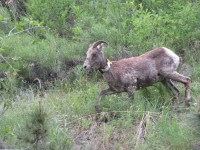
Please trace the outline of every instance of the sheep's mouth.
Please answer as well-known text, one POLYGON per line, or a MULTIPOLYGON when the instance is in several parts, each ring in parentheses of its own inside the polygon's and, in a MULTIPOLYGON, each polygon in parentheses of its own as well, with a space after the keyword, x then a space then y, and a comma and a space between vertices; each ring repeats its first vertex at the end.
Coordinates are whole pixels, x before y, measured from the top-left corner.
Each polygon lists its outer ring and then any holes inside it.
POLYGON ((87 73, 85 74, 90 74, 94 72, 96 70, 93 68, 87 68, 89 69, 85 69, 83 70, 87 73))

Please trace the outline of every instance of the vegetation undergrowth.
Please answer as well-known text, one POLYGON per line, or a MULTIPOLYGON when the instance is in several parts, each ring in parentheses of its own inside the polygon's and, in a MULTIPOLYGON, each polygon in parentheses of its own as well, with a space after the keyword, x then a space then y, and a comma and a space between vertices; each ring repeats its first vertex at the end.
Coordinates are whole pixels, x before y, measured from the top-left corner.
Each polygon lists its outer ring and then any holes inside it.
POLYGON ((199 113, 200 107, 200 30, 199 26, 200 18, 200 2, 192 0, 152 0, 142 1, 138 0, 132 1, 111 0, 95 1, 52 0, 14 0, 7 3, 0 2, 0 149, 74 149, 136 149, 141 150, 158 149, 187 150, 200 148, 199 139, 200 135, 199 131, 200 123, 199 113), (102 78, 100 73, 95 72, 88 74, 81 69, 89 44, 101 38, 110 44, 105 50, 106 57, 112 60, 139 55, 154 48, 166 46, 183 58, 179 69, 180 73, 191 77, 192 81, 191 90, 191 107, 187 108, 184 104, 184 86, 176 83, 181 92, 181 100, 173 102, 173 95, 163 85, 158 83, 151 87, 137 91, 134 100, 128 98, 127 93, 106 96, 101 103, 103 110, 100 116, 101 122, 96 122, 96 115, 95 106, 99 91, 107 87, 102 78))

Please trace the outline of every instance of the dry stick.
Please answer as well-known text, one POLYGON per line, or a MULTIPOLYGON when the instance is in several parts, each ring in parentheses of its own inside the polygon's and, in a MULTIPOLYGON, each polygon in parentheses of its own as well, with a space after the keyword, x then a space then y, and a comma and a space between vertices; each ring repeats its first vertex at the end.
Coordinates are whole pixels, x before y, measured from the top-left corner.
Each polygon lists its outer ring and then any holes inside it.
POLYGON ((8 35, 4 36, 5 37, 0 37, 0 40, 2 40, 7 37, 10 37, 12 35, 16 35, 21 33, 26 32, 32 29, 41 28, 48 28, 49 31, 51 29, 47 26, 36 26, 34 27, 28 28, 22 31, 16 32, 12 34, 11 35, 12 31, 16 28, 14 26, 13 30, 12 28, 8 35))
MULTIPOLYGON (((7 150, 29 150, 30 149, 36 144, 37 140, 33 143, 33 144, 25 148, 15 149, 16 148, 4 149, 7 150)), ((1 149, 0 148, 0 150, 1 150, 1 149)))
POLYGON ((137 135, 137 139, 135 149, 141 141, 142 145, 143 144, 145 139, 145 135, 147 134, 147 127, 150 117, 149 113, 145 114, 144 114, 142 119, 140 123, 137 135))
POLYGON ((139 142, 142 137, 141 138, 142 134, 142 133, 144 129, 143 128, 144 124, 145 114, 144 114, 141 121, 140 122, 140 123, 138 127, 137 135, 136 146, 134 147, 137 147, 139 142))
POLYGON ((50 29, 50 28, 46 26, 36 26, 34 27, 25 29, 25 30, 13 33, 14 34, 11 34, 12 32, 15 28, 15 27, 9 31, 9 34, 3 37, 0 37, 0 40, 2 40, 7 37, 11 37, 9 36, 14 35, 22 33, 28 31, 32 29, 39 28, 48 28, 49 31, 50 29))
MULTIPOLYGON (((160 115, 160 113, 156 112, 142 111, 111 111, 107 112, 102 112, 103 114, 108 113, 106 114, 114 112, 112 113, 128 113, 132 112, 139 113, 146 113, 150 114, 148 113, 155 115, 160 115)), ((72 121, 66 124, 66 126, 67 126, 82 119, 89 117, 91 117, 102 113, 93 113, 95 114, 91 114, 83 116, 79 118, 75 119, 72 121)))
POLYGON ((13 68, 11 64, 4 58, 2 54, 0 54, 0 57, 12 68, 13 68))
POLYGON ((8 107, 7 107, 5 108, 4 108, 0 115, 1 116, 3 116, 8 109, 8 107))
POLYGON ((24 148, 19 149, 21 150, 27 150, 34 146, 37 142, 37 139, 33 144, 28 147, 24 148))
POLYGON ((103 126, 103 149, 105 150, 105 126, 106 126, 104 121, 103 126))
MULTIPOLYGON (((16 32, 12 34, 15 35, 28 31, 32 29, 41 28, 46 28, 51 29, 49 27, 45 26, 37 26, 29 28, 28 28, 22 31, 16 32)), ((10 35, 6 35, 8 36, 4 36, 7 37, 12 36, 10 35)))
POLYGON ((9 34, 6 36, 10 36, 12 32, 16 27, 14 27, 14 28, 10 30, 9 34))
POLYGON ((80 133, 75 137, 73 139, 74 143, 75 141, 79 136, 80 138, 80 135, 85 134, 88 132, 87 130, 85 131, 80 133))

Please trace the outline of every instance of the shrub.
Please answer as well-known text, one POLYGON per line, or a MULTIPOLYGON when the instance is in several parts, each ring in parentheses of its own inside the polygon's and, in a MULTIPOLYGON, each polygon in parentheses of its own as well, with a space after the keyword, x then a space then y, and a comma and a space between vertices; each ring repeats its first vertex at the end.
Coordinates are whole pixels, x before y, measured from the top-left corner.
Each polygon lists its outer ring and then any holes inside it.
MULTIPOLYGON (((64 39, 59 39, 55 37, 50 34, 46 34, 44 40, 40 40, 36 37, 33 37, 26 34, 22 34, 24 35, 18 35, 9 37, 4 39, 0 44, 1 49, 0 49, 3 56, 7 60, 7 64, 5 61, 1 66, 2 68, 4 64, 6 70, 6 66, 9 66, 17 72, 22 78, 27 79, 33 80, 37 77, 41 79, 43 79, 47 78, 52 75, 52 77, 57 77, 53 75, 59 74, 65 66, 65 60, 80 59, 80 54, 78 53, 82 53, 80 48, 78 44, 73 44, 68 42, 64 39)), ((70 68, 65 68, 66 71, 70 68)), ((67 66, 65 67, 70 67, 71 66, 67 66)), ((3 71, 7 71, 5 70, 0 70, 3 71)))
POLYGON ((20 131, 18 134, 18 139, 22 141, 22 142, 27 144, 36 149, 43 149, 46 147, 46 143, 45 140, 47 137, 49 131, 48 130, 47 123, 48 121, 47 114, 42 107, 40 103, 39 102, 39 106, 37 106, 37 108, 28 114, 26 116, 26 121, 24 124, 23 130, 18 130, 20 131))
POLYGON ((74 29, 75 33, 80 37, 75 37, 84 43, 84 39, 92 39, 89 41, 94 41, 94 39, 104 39, 108 41, 115 49, 119 49, 125 47, 130 51, 135 51, 137 55, 143 53, 148 50, 153 48, 162 46, 166 46, 170 48, 174 48, 176 52, 180 53, 184 53, 185 50, 182 48, 191 47, 195 41, 199 41, 199 33, 200 31, 198 26, 199 18, 199 9, 196 9, 199 7, 199 3, 195 3, 180 1, 171 1, 166 5, 169 7, 165 7, 165 2, 161 1, 135 2, 130 1, 122 2, 111 1, 103 5, 102 2, 98 1, 94 3, 88 3, 78 6, 78 12, 84 12, 77 15, 76 23, 74 29), (147 9, 147 2, 149 7, 151 3, 154 3, 151 8, 147 9), (163 9, 158 9, 158 7, 163 7, 163 9))
POLYGON ((3 36, 7 35, 14 26, 14 23, 12 22, 8 12, 8 10, 4 9, 6 8, 0 7, 0 40, 2 40, 3 36))
POLYGON ((59 35, 63 36, 64 35, 68 37, 71 37, 72 35, 71 28, 74 24, 74 18, 76 14, 73 13, 73 4, 76 3, 72 0, 48 0, 36 0, 38 1, 31 0, 27 0, 27 1, 26 5, 28 14, 34 18, 36 20, 42 21, 49 27, 59 33, 59 35))

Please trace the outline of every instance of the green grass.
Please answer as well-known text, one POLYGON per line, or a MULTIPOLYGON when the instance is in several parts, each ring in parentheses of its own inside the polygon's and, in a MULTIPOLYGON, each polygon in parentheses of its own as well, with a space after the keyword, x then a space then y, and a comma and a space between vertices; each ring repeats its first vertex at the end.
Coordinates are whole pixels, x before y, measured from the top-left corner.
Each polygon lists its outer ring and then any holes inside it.
MULTIPOLYGON (((46 117, 48 134, 42 142, 45 148, 61 149, 82 147, 84 149, 90 148, 94 146, 97 148, 110 149, 110 148, 119 149, 123 148, 132 149, 172 149, 176 150, 181 149, 191 149, 198 139, 199 135, 195 133, 197 126, 195 128, 188 120, 192 118, 198 106, 192 106, 188 111, 184 105, 177 106, 177 111, 173 110, 173 105, 169 102, 163 103, 172 96, 168 93, 163 99, 157 90, 164 90, 167 94, 167 91, 161 86, 152 87, 146 90, 136 92, 136 97, 134 101, 130 100, 124 92, 124 94, 107 96, 103 99, 101 105, 103 112, 101 116, 103 122, 98 126, 96 125, 95 116, 95 104, 98 97, 98 91, 107 86, 99 82, 94 83, 95 79, 88 81, 86 76, 79 79, 76 79, 77 87, 72 90, 68 89, 63 90, 58 87, 54 89, 40 93, 31 96, 29 91, 23 93, 18 100, 14 103, 12 108, 8 109, 6 113, 0 118, 0 136, 6 143, 6 144, 16 148, 34 147, 34 145, 19 139, 20 132, 25 132, 25 124, 30 121, 32 115, 38 107, 40 102, 43 110, 47 115, 46 117), (139 125, 145 115, 150 118, 147 122, 147 132, 145 135, 145 140, 142 144, 138 137, 139 125), (184 116, 188 114, 192 114, 189 118, 184 116), (81 145, 81 141, 86 144, 81 145), (88 136, 90 140, 86 140, 88 136)), ((198 95, 198 86, 193 83, 192 93, 198 95)), ((194 95, 192 103, 197 103, 196 95, 195 97, 194 95)), ((195 121, 199 121, 196 117, 195 121)))
POLYGON ((199 142, 200 135, 199 131, 200 121, 199 115, 200 105, 200 72, 199 19, 199 1, 184 1, 180 0, 172 1, 161 0, 137 1, 128 1, 124 2, 112 0, 108 1, 80 1, 62 0, 58 2, 49 0, 41 1, 26 0, 25 2, 20 0, 27 8, 26 15, 19 16, 20 21, 11 21, 9 12, 6 8, 0 7, 0 113, 6 110, 0 117, 0 144, 2 140, 9 149, 49 149, 53 150, 80 149, 114 149, 159 150, 165 149, 176 150, 182 150, 193 149, 194 145, 199 142), (87 74, 82 69, 82 63, 89 45, 93 42, 102 39, 110 44, 105 50, 106 57, 112 60, 139 55, 151 49, 165 46, 170 48, 183 58, 184 63, 180 73, 188 75, 192 78, 191 93, 191 107, 187 108, 184 104, 184 95, 185 89, 183 85, 177 84, 181 92, 180 104, 172 103, 172 93, 161 84, 156 84, 151 87, 137 91, 134 100, 129 99, 127 93, 105 96, 101 103, 102 112, 100 116, 101 123, 96 123, 96 116, 95 105, 98 98, 99 91, 108 87, 99 73, 87 74), (38 87, 40 81, 43 88, 38 87), (75 62, 75 67, 69 66, 75 62))

